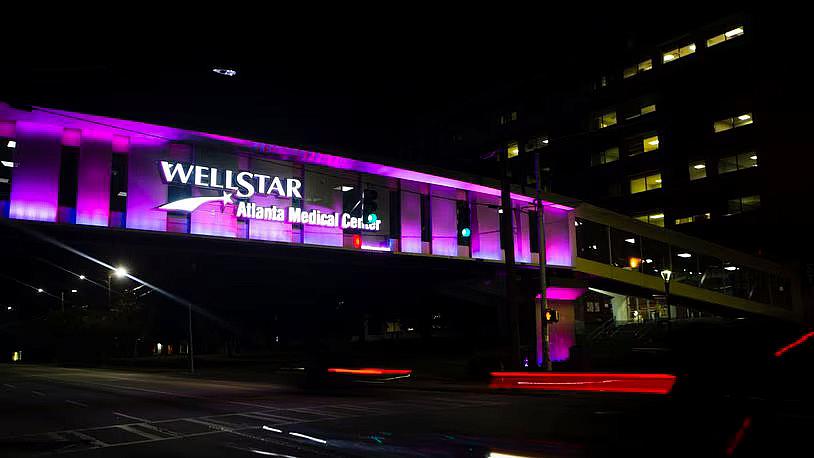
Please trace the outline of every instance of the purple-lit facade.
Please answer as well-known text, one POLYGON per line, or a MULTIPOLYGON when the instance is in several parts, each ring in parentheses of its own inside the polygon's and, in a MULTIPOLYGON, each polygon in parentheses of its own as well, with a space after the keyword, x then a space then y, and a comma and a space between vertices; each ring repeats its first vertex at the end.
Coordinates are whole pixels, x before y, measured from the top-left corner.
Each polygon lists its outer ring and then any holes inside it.
MULTIPOLYGON (((0 102, 0 137, 8 157, 3 166, 7 172, 6 193, 0 193, 2 217, 20 220, 153 231, 332 247, 353 250, 353 234, 362 235, 361 250, 394 255, 419 255, 498 263, 503 257, 499 232, 500 191, 497 187, 348 158, 216 135, 91 115, 41 108, 21 112, 0 102), (168 183, 159 168, 160 160, 227 170, 249 171, 255 175, 299 180, 303 197, 299 198, 259 192, 241 201, 265 208, 299 209, 331 215, 352 212, 361 190, 376 189, 380 230, 361 230, 236 216, 240 199, 209 202, 188 213, 166 211, 158 208, 170 202, 197 197, 220 196, 224 191, 194 184, 194 177, 186 184, 168 183), (469 208, 471 236, 460 237, 459 207, 469 208), (66 158, 76 162, 75 173, 66 186, 66 158), (126 181, 114 190, 117 177, 126 181), (117 210, 114 200, 124 203, 117 210)), ((548 266, 569 269, 574 266, 573 208, 553 202, 545 202, 546 259, 548 266)), ((533 197, 520 194, 512 194, 515 259, 522 264, 538 263, 538 253, 532 251, 533 197)))
MULTIPOLYGON (((274 195, 256 194, 247 200, 261 206, 296 207, 328 213, 343 213, 343 188, 378 190, 378 216, 382 221, 380 231, 362 231, 363 247, 381 251, 497 261, 503 258, 499 234, 499 189, 474 183, 379 164, 245 140, 109 118, 52 110, 17 111, 0 104, 0 137, 14 143, 9 196, 3 204, 5 216, 14 219, 171 232, 350 248, 352 232, 341 228, 236 217, 237 200, 225 205, 215 202, 201 206, 188 215, 174 215, 158 208, 172 200, 172 185, 164 182, 157 164, 161 159, 233 170, 245 170, 274 177, 295 178, 304 184, 301 202, 274 195), (60 163, 66 147, 79 156, 75 188, 74 208, 60 208, 60 163), (121 217, 111 218, 112 155, 126 155, 126 208, 121 217), (456 210, 462 201, 471 209, 471 235, 467 244, 460 243, 456 210)), ((574 238, 569 219, 574 219, 571 207, 545 201, 547 263, 552 266, 573 267, 574 238)), ((529 210, 533 198, 514 193, 515 256, 520 263, 536 262, 537 254, 531 252, 529 210)), ((219 191, 189 184, 181 192, 187 197, 219 195, 219 191)))

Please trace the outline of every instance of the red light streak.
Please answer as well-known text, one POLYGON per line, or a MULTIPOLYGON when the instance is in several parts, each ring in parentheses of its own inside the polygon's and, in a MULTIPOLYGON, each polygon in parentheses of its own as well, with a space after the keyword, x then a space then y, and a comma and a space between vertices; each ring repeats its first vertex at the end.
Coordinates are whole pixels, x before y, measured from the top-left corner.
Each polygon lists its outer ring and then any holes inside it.
POLYGON ((668 374, 605 373, 572 373, 550 372, 493 372, 490 388, 565 391, 614 392, 661 394, 669 393, 675 381, 676 376, 668 374))
POLYGON ((750 416, 745 417, 741 426, 735 434, 729 444, 726 450, 727 456, 732 456, 734 453, 736 448, 742 441, 745 435, 746 431, 751 425, 752 417, 750 416))
POLYGON ((342 368, 328 368, 327 371, 331 373, 358 375, 410 375, 412 371, 408 369, 391 369, 369 368, 352 369, 342 368))
POLYGON ((804 335, 797 340, 788 345, 781 348, 775 352, 775 357, 779 357, 790 350, 802 344, 807 340, 812 337, 814 337, 814 330, 804 335))

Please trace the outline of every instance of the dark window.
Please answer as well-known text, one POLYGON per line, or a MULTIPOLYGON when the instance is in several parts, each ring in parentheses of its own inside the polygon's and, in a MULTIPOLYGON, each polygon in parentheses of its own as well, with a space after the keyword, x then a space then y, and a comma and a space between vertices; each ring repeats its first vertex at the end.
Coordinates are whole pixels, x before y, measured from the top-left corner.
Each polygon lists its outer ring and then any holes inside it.
POLYGON ((538 213, 535 211, 529 211, 528 218, 529 216, 529 225, 530 247, 530 252, 535 253, 540 253, 539 247, 538 220, 538 213))
POLYGON ((10 200, 12 172, 15 165, 14 160, 14 151, 17 143, 12 139, 0 137, 0 201, 6 201, 10 200))
MULTIPOLYGON (((188 233, 190 225, 190 214, 185 212, 168 212, 167 217, 167 232, 173 232, 188 233)), ((182 199, 191 197, 191 187, 188 185, 168 185, 168 195, 167 202, 173 202, 182 199)))
POLYGON ((128 161, 127 155, 114 153, 112 156, 112 164, 110 190, 110 208, 111 212, 123 213, 126 211, 127 193, 127 182, 128 178, 127 171, 127 165, 128 161))
POLYGON ((400 237, 401 207, 401 195, 399 191, 390 191, 389 194, 390 238, 396 238, 400 237))
POLYGON ((610 262, 608 226, 577 218, 576 224, 577 256, 606 264, 610 262))
POLYGON ((420 198, 421 222, 421 236, 422 242, 429 242, 431 239, 431 229, 430 206, 430 200, 428 195, 421 195, 420 198))
POLYGON ((59 206, 64 207, 75 208, 77 199, 78 179, 78 169, 79 149, 75 147, 67 147, 62 148, 60 169, 59 186, 59 206))

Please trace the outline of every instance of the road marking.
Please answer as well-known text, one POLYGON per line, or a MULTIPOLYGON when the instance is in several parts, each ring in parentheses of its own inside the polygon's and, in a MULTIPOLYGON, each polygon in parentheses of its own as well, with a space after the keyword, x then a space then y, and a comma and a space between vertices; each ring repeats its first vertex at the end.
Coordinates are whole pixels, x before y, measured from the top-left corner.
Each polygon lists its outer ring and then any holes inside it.
POLYGON ((135 427, 128 425, 124 425, 120 426, 117 426, 117 428, 131 433, 137 435, 138 435, 151 440, 157 440, 164 439, 164 437, 148 433, 135 428, 135 427))
POLYGON ((323 444, 327 444, 326 440, 321 439, 311 436, 306 435, 301 433, 293 432, 289 432, 290 435, 310 440, 319 443, 323 444))
POLYGON ((67 403, 81 407, 85 408, 89 406, 88 405, 78 401, 70 400, 66 400, 67 403))
POLYGON ((115 411, 111 412, 117 416, 133 420, 137 420, 136 421, 149 423, 150 421, 146 419, 128 415, 115 411))
POLYGON ((5 383, 4 386, 8 388, 13 389, 15 388, 15 386, 11 384, 5 383))
POLYGON ((38 396, 45 396, 45 393, 40 392, 38 391, 32 390, 31 393, 38 396))
POLYGON ((106 447, 111 445, 104 442, 96 438, 78 431, 69 431, 65 433, 72 434, 86 441, 93 443, 95 447, 106 447))

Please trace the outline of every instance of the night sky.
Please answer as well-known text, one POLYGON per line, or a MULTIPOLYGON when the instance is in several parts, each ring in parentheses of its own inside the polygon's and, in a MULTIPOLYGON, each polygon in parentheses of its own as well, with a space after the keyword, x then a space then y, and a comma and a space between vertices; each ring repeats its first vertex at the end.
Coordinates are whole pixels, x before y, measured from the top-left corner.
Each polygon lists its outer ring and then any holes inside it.
POLYGON ((447 114, 482 98, 538 80, 541 91, 552 90, 576 75, 585 75, 611 54, 637 42, 657 42, 721 14, 707 10, 703 13, 675 13, 665 16, 652 12, 594 10, 594 14, 534 12, 473 17, 465 10, 449 17, 432 12, 417 12, 346 22, 313 19, 306 24, 275 20, 259 28, 227 22, 215 28, 201 23, 152 24, 79 27, 52 38, 60 44, 13 51, 7 63, 16 63, 2 73, 0 100, 127 118, 375 159, 392 158, 432 162, 422 154, 422 140, 445 121, 447 114), (240 73, 234 78, 213 74, 212 67, 234 68, 240 73))

